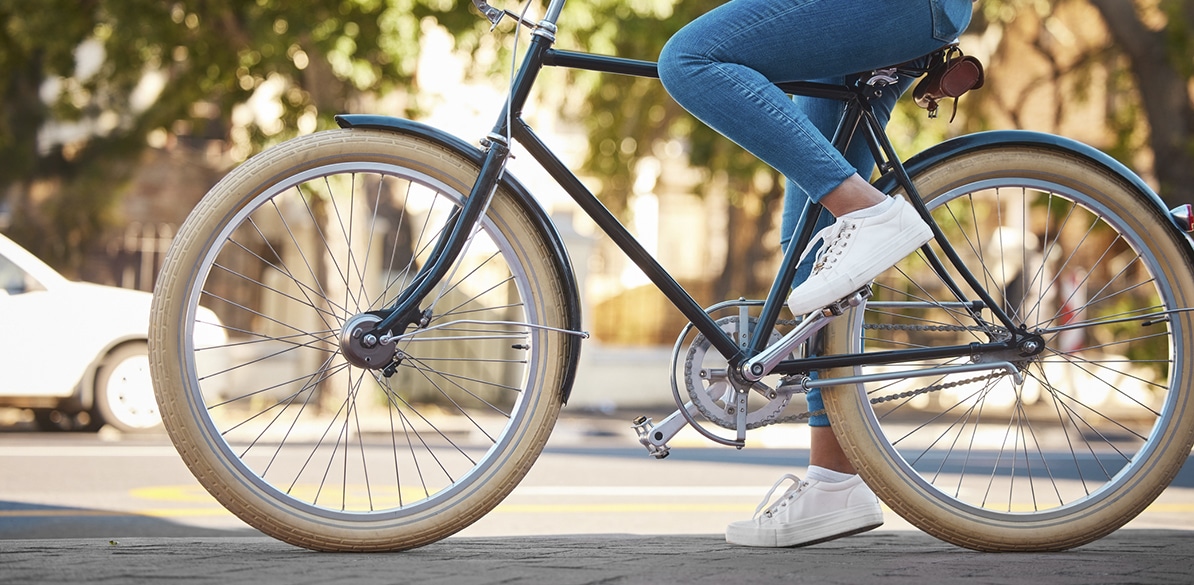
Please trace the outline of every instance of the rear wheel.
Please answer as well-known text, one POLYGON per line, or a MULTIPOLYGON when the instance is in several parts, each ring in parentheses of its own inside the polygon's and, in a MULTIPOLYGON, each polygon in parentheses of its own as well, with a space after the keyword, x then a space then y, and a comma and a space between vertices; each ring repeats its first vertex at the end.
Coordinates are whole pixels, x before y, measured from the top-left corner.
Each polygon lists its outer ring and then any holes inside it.
POLYGON ((422 323, 391 342, 369 339, 373 326, 414 278, 472 187, 478 170, 469 158, 435 143, 394 133, 355 130, 326 132, 295 140, 250 159, 211 191, 181 229, 156 289, 151 328, 153 371, 167 430, 194 474, 218 500, 252 526, 291 544, 322 550, 400 550, 428 544, 464 528, 498 504, 523 477, 547 441, 575 367, 577 336, 557 330, 575 328, 575 292, 564 261, 526 203, 502 186, 449 276, 425 301, 422 323), (216 313, 226 341, 211 333, 203 306, 216 313))
MULTIPOLYGON (((1186 460, 1194 437, 1194 409, 1190 396, 1194 316, 1183 308, 1194 307, 1194 272, 1190 247, 1149 199, 1094 162, 1059 149, 1017 146, 992 148, 947 159, 913 177, 938 225, 966 265, 1016 322, 1045 341, 1045 351, 1028 357, 1016 351, 970 359, 942 360, 848 369, 831 375, 867 374, 993 360, 1010 362, 1024 379, 1022 385, 1006 374, 968 373, 836 387, 823 393, 834 429, 867 482, 898 514, 927 532, 952 543, 980 550, 1059 550, 1091 542, 1133 519, 1166 487, 1186 460)), ((1008 337, 986 309, 974 320, 931 270, 920 251, 875 281, 873 298, 861 309, 831 325, 828 341, 833 352, 878 351, 996 341, 1008 337)))

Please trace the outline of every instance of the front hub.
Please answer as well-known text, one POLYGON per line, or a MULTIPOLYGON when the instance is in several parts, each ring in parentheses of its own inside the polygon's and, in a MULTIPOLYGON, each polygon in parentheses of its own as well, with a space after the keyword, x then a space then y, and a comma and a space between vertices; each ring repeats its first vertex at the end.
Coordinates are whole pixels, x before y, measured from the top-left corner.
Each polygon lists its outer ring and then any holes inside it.
POLYGON ((342 354, 350 364, 365 369, 380 369, 389 365, 395 356, 397 349, 394 343, 381 343, 380 335, 376 330, 376 325, 383 319, 376 315, 365 313, 352 317, 345 323, 339 338, 342 354))

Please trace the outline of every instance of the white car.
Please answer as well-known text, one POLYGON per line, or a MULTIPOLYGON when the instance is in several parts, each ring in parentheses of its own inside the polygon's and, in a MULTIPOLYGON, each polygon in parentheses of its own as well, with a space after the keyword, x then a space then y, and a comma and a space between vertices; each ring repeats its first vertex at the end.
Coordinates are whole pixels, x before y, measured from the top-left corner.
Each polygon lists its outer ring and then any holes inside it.
MULTIPOLYGON (((152 386, 147 353, 147 337, 151 298, 149 293, 95 284, 70 281, 17 244, 0 234, 0 406, 31 409, 39 428, 46 430, 97 430, 105 423, 125 432, 152 429, 162 425, 152 386)), ((223 329, 213 324, 203 335, 215 343, 222 343, 223 329)), ((203 322, 220 323, 213 314, 205 314, 203 322)))

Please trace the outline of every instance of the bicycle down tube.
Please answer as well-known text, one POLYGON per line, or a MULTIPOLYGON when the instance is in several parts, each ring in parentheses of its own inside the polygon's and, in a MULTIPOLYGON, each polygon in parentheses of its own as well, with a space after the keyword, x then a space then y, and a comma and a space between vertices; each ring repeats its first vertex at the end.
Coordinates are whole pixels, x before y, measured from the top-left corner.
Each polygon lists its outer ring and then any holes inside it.
MULTIPOLYGON (((578 204, 691 322, 708 337, 713 345, 735 365, 743 359, 742 351, 702 308, 637 241, 613 215, 548 148, 521 118, 522 109, 554 39, 554 26, 546 19, 534 30, 531 43, 513 82, 507 103, 486 142, 487 148, 479 177, 458 215, 450 222, 448 242, 439 244, 416 278, 418 285, 412 287, 398 299, 390 314, 377 324, 376 330, 398 334, 419 316, 418 305, 446 273, 463 246, 473 222, 480 218, 500 179, 509 148, 505 137, 509 136, 524 146, 578 204)), ((654 74, 654 64, 593 55, 593 62, 631 64, 636 72, 654 74)), ((555 0, 553 6, 564 2, 555 0)))
MULTIPOLYGON (((538 75, 544 66, 560 67, 651 78, 659 77, 655 62, 553 49, 556 10, 549 7, 548 16, 533 29, 531 42, 510 87, 508 100, 485 144, 484 160, 478 180, 457 216, 416 279, 417 284, 400 297, 377 329, 397 334, 419 319, 418 305, 444 275, 463 247, 473 224, 481 217, 502 175, 510 147, 507 137, 520 143, 591 219, 735 368, 768 345, 766 334, 778 319, 785 295, 795 275, 797 255, 812 239, 819 204, 806 211, 761 314, 759 323, 745 349, 738 345, 587 188, 520 116, 538 75)), ((787 82, 779 85, 788 93, 844 101, 848 106, 833 141, 836 147, 844 150, 860 124, 881 168, 896 172, 896 179, 923 216, 929 215, 862 93, 867 89, 808 82, 787 82)), ((771 371, 782 374, 822 368, 887 363, 919 359, 968 356, 985 351, 1013 347, 1025 332, 1016 329, 1010 317, 994 302, 948 246, 943 246, 948 260, 978 294, 982 303, 1013 333, 1009 341, 852 355, 830 356, 782 361, 771 371)), ((936 255, 926 246, 923 250, 936 272, 944 278, 960 301, 970 307, 960 288, 949 278, 936 255)), ((551 7, 562 6, 564 0, 553 0, 551 7)), ((972 309, 971 317, 982 320, 972 309)))

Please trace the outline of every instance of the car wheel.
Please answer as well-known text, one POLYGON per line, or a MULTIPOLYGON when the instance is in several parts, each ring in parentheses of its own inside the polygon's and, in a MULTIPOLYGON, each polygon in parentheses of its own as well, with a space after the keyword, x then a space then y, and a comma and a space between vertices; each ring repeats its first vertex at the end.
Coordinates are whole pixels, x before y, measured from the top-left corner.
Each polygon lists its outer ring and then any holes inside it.
POLYGON ((147 345, 143 342, 121 345, 108 355, 98 369, 95 384, 95 413, 102 422, 124 432, 144 431, 160 427, 161 419, 150 376, 147 345))

